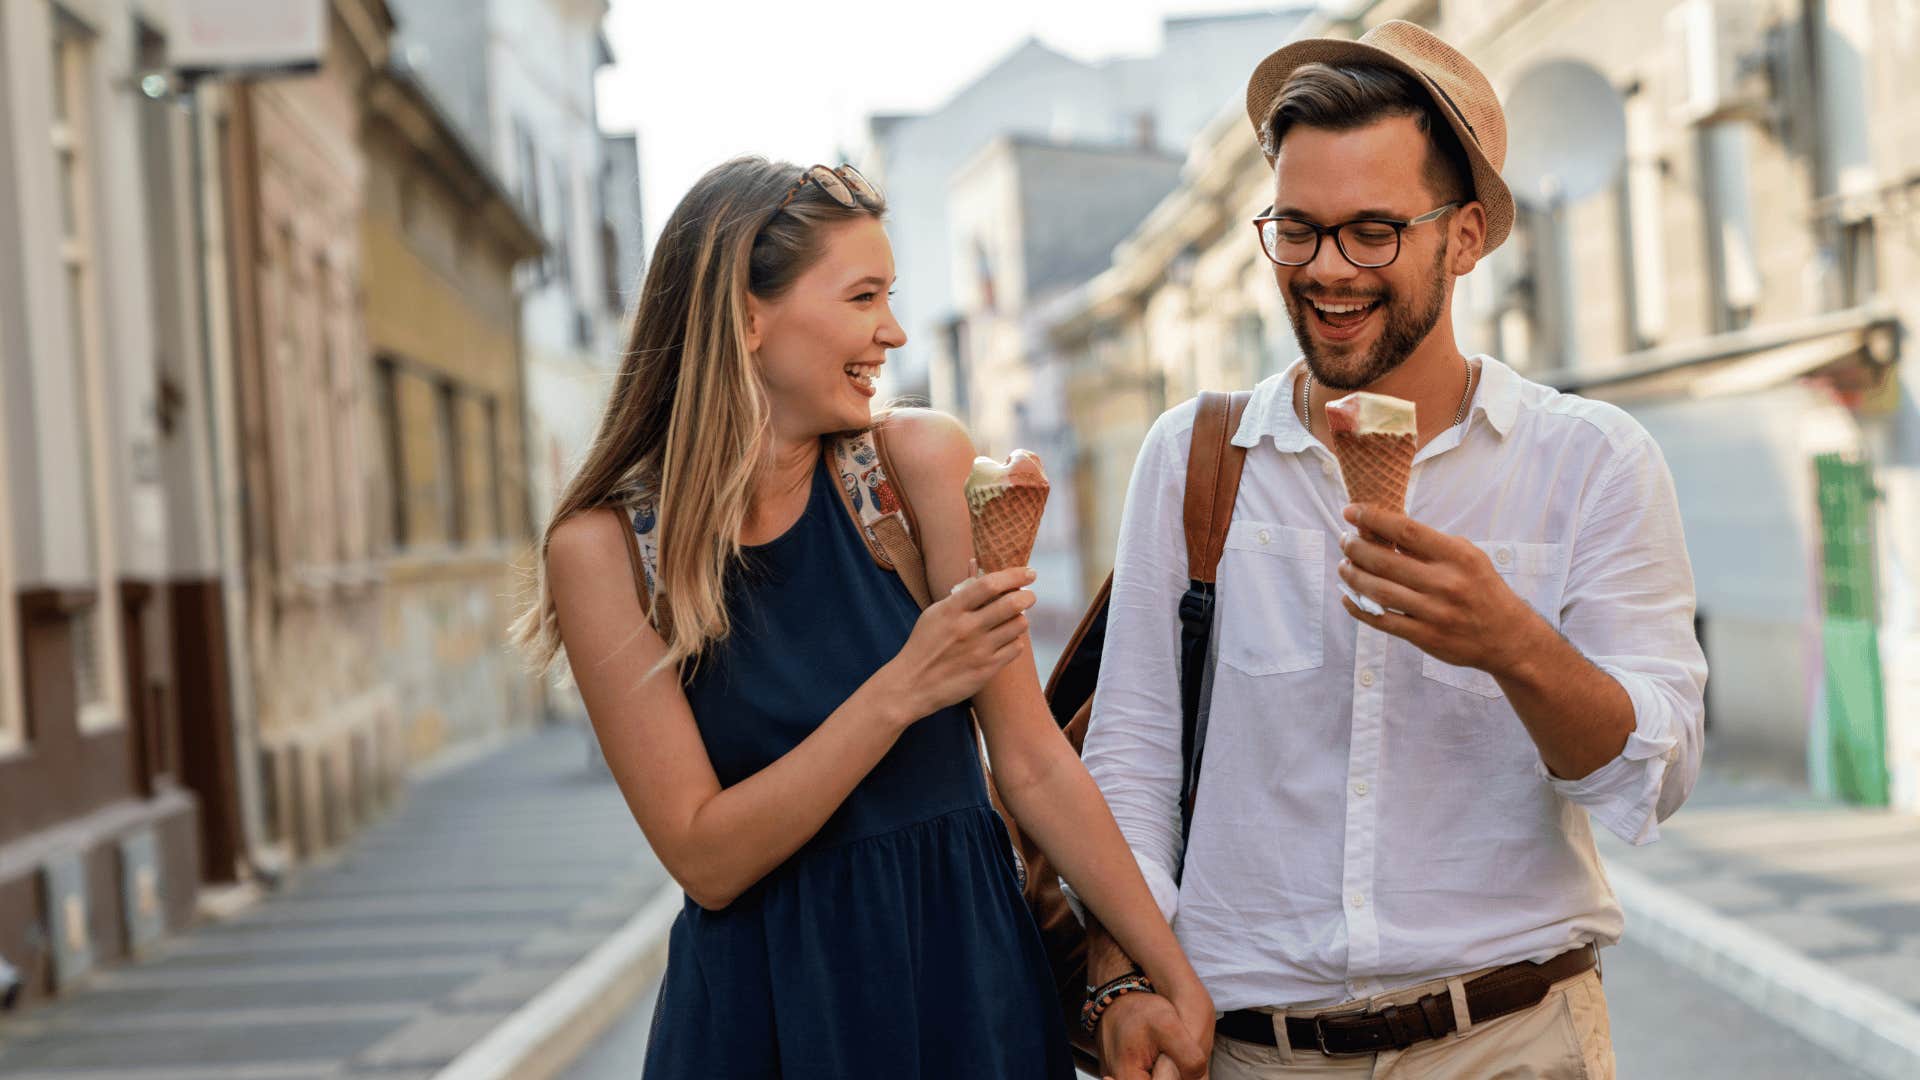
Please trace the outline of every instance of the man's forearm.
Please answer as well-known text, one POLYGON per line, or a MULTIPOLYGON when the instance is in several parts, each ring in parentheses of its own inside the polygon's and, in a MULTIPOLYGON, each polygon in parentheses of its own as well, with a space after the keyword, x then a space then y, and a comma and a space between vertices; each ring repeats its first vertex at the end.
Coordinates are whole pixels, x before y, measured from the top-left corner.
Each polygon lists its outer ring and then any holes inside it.
POLYGON ((1516 651, 1517 660, 1503 670, 1492 672, 1534 741, 1548 770, 1560 779, 1581 779, 1619 756, 1637 723, 1632 699, 1618 681, 1597 666, 1543 620, 1539 620, 1525 647, 1516 651))
POLYGON ((1086 915, 1088 982, 1097 987, 1132 970, 1135 966, 1134 962, 1095 916, 1089 910, 1086 915))

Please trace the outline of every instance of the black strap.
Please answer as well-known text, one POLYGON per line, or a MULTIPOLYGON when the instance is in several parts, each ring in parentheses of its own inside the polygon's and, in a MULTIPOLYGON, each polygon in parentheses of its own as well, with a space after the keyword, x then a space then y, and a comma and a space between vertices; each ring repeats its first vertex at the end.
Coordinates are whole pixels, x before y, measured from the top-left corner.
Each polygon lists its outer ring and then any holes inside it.
POLYGON ((1178 882, 1184 870, 1186 840, 1190 833, 1207 732, 1202 697, 1207 678, 1216 599, 1215 579, 1235 501, 1246 450, 1230 443, 1252 394, 1244 391, 1228 394, 1204 390, 1199 396, 1191 436, 1182 521, 1189 548, 1190 583, 1177 608, 1181 625, 1180 680, 1182 717, 1181 854, 1175 865, 1175 878, 1178 882))

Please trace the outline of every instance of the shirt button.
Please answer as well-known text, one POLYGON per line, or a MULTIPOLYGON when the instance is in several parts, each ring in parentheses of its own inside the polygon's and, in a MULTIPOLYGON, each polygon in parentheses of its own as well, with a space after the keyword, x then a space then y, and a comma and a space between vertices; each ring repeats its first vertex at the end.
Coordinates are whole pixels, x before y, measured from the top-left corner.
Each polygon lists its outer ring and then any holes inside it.
POLYGON ((1495 559, 1498 564, 1504 567, 1512 564, 1514 556, 1512 548, 1502 546, 1495 551, 1495 559))
POLYGON ((1358 680, 1361 686, 1367 688, 1371 688, 1377 679, 1371 670, 1363 670, 1360 674, 1358 680))
POLYGON ((1322 466, 1323 474, 1328 477, 1334 476, 1336 471, 1336 465, 1331 461, 1323 461, 1322 466))
POLYGON ((1364 908, 1366 901, 1365 896, 1359 893, 1355 893, 1350 900, 1351 904, 1356 910, 1364 908))
POLYGON ((1257 535, 1258 542, 1264 545, 1270 543, 1271 537, 1270 531, 1266 529, 1260 529, 1257 535))
POLYGON ((1358 781, 1353 786, 1353 790, 1356 796, 1364 797, 1370 792, 1370 786, 1364 781, 1358 781))

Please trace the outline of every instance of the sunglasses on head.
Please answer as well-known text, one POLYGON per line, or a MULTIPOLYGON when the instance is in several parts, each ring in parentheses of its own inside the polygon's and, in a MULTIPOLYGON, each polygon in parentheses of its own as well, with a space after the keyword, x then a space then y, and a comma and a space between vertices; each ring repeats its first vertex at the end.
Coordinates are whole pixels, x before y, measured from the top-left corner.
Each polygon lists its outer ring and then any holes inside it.
POLYGON ((775 217, 790 204, 810 182, 814 184, 837 203, 848 209, 876 209, 883 200, 876 187, 852 166, 844 164, 834 169, 817 163, 805 170, 784 196, 775 212, 775 217))

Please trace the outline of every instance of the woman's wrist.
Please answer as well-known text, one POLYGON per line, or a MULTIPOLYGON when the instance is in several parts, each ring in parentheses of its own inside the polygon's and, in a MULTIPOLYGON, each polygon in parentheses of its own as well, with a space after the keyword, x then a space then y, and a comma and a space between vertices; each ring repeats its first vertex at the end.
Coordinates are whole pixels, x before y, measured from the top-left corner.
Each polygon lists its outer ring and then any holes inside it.
POLYGON ((868 699, 868 706, 890 732, 897 734, 911 726, 922 714, 916 711, 916 697, 894 662, 890 661, 879 669, 862 688, 868 699))

